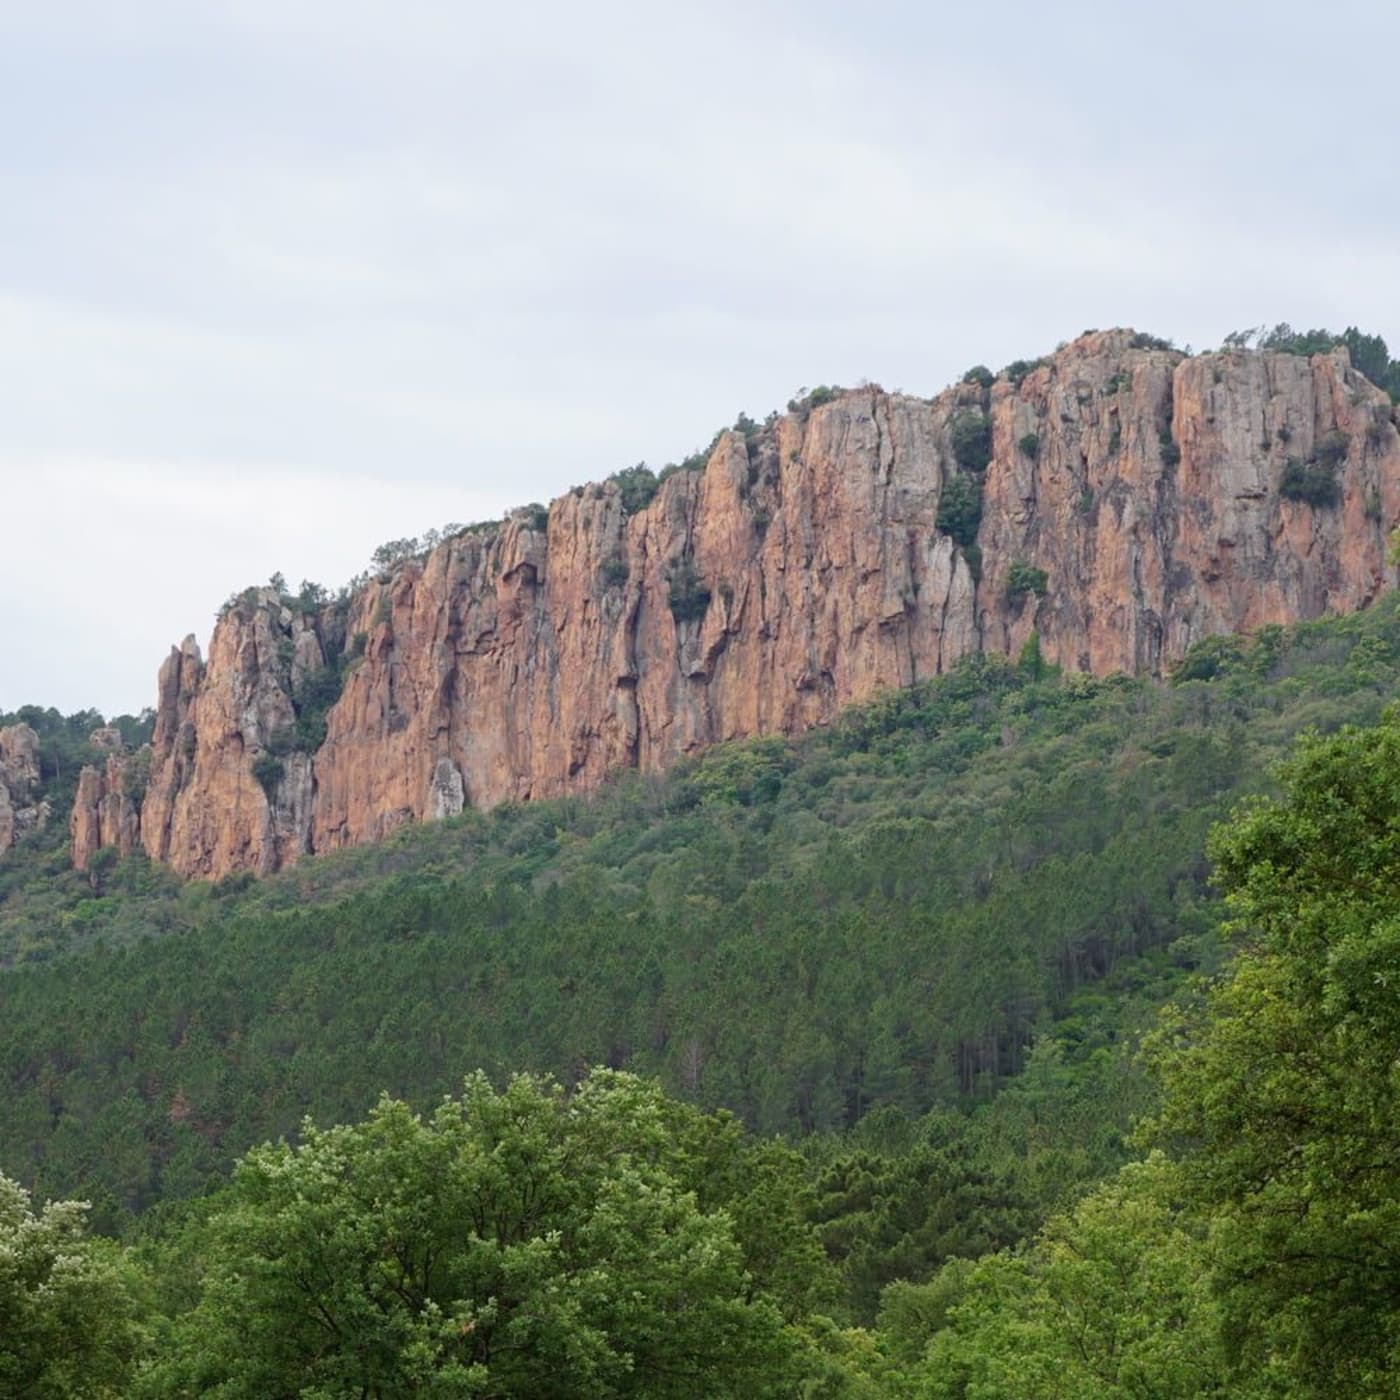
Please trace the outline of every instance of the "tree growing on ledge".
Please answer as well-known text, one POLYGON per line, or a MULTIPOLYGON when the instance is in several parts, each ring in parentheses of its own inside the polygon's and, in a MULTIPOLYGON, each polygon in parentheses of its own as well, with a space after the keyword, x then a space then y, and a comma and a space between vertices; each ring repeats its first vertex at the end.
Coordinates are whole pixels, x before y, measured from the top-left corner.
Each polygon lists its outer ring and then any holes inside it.
POLYGON ((1019 602, 1028 595, 1033 594, 1038 597, 1044 597, 1048 589, 1048 577, 1045 570, 1018 559, 1009 567, 1006 584, 1006 595, 1009 602, 1019 602))
POLYGON ((668 579, 668 605, 676 622, 698 621, 704 618, 711 600, 710 590, 703 583, 690 560, 684 560, 675 566, 668 579))

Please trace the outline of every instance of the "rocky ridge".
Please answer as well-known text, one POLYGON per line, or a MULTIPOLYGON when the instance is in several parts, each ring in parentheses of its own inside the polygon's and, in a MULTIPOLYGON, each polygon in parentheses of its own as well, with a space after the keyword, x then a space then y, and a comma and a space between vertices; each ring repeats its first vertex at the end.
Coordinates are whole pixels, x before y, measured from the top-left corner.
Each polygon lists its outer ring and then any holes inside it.
POLYGON ((50 814, 49 804, 42 799, 38 736, 28 724, 20 723, 0 728, 0 857, 29 832, 42 828, 50 814))
POLYGON ((121 753, 85 771, 71 822, 78 865, 104 846, 144 850, 190 877, 273 871, 307 854, 380 838, 406 821, 441 819, 464 809, 588 790, 622 766, 652 771, 715 742, 824 724, 845 704, 940 673, 972 650, 1016 654, 1035 633, 1046 661, 1093 674, 1163 671, 1200 638, 1363 608, 1391 581, 1385 542, 1400 516, 1400 440, 1389 398, 1351 368, 1345 349, 1310 357, 1239 350, 1189 357, 1126 331, 1087 333, 1019 377, 958 384, 930 401, 865 387, 789 412, 752 433, 722 433, 702 469, 670 474, 647 504, 629 514, 618 482, 580 487, 541 510, 463 532, 368 582, 342 603, 298 604, 273 590, 249 590, 217 622, 206 663, 190 637, 162 665, 148 779, 121 753))

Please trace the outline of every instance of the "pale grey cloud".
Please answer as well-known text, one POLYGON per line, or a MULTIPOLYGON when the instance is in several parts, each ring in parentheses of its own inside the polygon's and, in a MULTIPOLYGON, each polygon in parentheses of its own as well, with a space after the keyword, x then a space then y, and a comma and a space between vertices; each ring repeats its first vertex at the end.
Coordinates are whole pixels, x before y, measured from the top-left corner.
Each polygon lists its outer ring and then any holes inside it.
POLYGON ((1200 345, 1262 318, 1400 332, 1395 236, 1400 196, 1385 170, 1398 18, 1386 7, 1341 0, 1325 11, 1272 0, 1185 0, 1168 10, 1105 3, 905 4, 511 5, 388 0, 67 0, 59 5, 0 6, 0 424, 0 475, 22 553, 6 552, 10 578, 62 580, 24 593, 9 625, 0 707, 22 698, 127 709, 147 701, 164 646, 207 621, 223 595, 275 568, 332 580, 354 571, 379 539, 557 492, 643 457, 658 463, 687 453, 740 408, 760 414, 806 382, 872 380, 931 393, 970 364, 1036 354, 1086 326, 1128 323, 1200 345))

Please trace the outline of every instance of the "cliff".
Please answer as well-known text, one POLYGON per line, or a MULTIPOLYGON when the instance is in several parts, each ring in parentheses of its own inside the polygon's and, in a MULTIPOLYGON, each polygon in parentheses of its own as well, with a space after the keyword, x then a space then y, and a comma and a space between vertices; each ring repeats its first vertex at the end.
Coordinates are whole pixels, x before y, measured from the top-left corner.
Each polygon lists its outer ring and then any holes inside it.
POLYGON ((43 827, 49 815, 49 804, 42 800, 38 736, 28 724, 20 723, 0 728, 0 858, 29 831, 43 827))
POLYGON ((845 704, 939 673, 973 649, 1016 654, 1034 631, 1047 661, 1092 673, 1162 671, 1198 638, 1365 607, 1387 583, 1386 534, 1400 518, 1400 443, 1389 399, 1350 367, 1345 349, 1310 358, 1241 350, 1189 357, 1115 330, 1084 335, 1018 379, 958 385, 930 401, 864 388, 786 414, 753 434, 723 433, 702 470, 671 474, 648 503, 628 515, 618 482, 578 488, 549 507, 460 534, 369 582, 341 604, 297 606, 270 590, 250 590, 216 624, 206 664, 191 637, 162 666, 148 784, 125 808, 111 799, 131 787, 119 756, 85 774, 73 821, 78 864, 101 845, 135 842, 189 877, 277 869, 308 853, 376 839, 407 821, 442 818, 463 808, 588 790, 619 766, 654 770, 709 743, 824 724, 845 704))

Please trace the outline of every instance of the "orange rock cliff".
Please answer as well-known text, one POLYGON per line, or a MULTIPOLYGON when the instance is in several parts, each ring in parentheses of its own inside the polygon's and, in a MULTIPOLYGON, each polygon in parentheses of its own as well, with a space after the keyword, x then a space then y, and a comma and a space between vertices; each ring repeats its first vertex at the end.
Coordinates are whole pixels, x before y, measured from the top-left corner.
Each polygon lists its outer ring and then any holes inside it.
POLYGON ((1400 437, 1389 398, 1351 368, 1345 349, 1309 358, 1241 350, 1188 357, 1122 330, 1084 334, 1020 378, 957 385, 930 401, 865 387, 779 417, 754 434, 723 433, 702 470, 670 474, 648 504, 628 515, 618 482, 576 488, 544 512, 518 511, 497 525, 473 528, 371 580, 343 601, 301 611, 270 589, 250 591, 217 622, 206 662, 190 637, 161 666, 156 728, 149 753, 112 756, 83 775, 72 818, 73 858, 81 868, 101 846, 144 850, 188 877, 274 871, 306 855, 379 838, 405 822, 447 817, 464 808, 587 790, 621 766, 652 771, 712 743, 765 733, 794 734, 830 720, 843 705, 941 673, 971 650, 1016 654, 1034 631, 1047 661, 1091 673, 1162 671, 1202 637, 1363 608, 1390 581, 1386 536, 1400 518, 1400 437), (954 509, 982 496, 975 540, 954 509), (1283 490, 1287 473, 1311 488, 1283 490))

